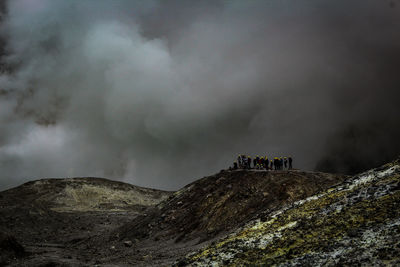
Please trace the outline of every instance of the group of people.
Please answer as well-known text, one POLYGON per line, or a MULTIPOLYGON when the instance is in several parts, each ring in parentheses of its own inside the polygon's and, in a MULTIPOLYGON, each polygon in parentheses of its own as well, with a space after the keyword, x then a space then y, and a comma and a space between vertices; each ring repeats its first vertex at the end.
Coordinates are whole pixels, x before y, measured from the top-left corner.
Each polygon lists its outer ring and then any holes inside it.
POLYGON ((233 169, 247 169, 270 170, 289 170, 293 168, 293 160, 291 156, 287 157, 275 157, 272 159, 268 159, 268 156, 262 157, 257 156, 253 158, 247 155, 239 154, 237 160, 233 164, 233 169))

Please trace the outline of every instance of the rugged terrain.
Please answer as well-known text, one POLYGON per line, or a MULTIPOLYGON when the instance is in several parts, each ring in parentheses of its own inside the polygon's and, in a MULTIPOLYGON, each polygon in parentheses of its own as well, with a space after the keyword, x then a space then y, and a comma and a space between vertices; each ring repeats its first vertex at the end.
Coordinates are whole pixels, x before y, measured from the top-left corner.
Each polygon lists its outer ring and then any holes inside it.
POLYGON ((49 179, 34 181, 0 193, 1 216, 2 248, 2 262, 16 266, 38 266, 42 265, 79 266, 103 265, 110 266, 149 266, 170 265, 188 253, 195 251, 228 234, 263 213, 311 196, 345 180, 347 176, 294 170, 290 171, 222 171, 218 174, 200 179, 173 193, 137 187, 132 185, 97 178, 49 179))
POLYGON ((241 227, 228 236, 178 261, 177 266, 189 265, 194 266, 241 266, 251 264, 257 265, 302 266, 400 266, 400 160, 350 178, 345 182, 312 196, 270 212, 259 214, 258 218, 241 227))
POLYGON ((0 265, 10 264, 17 266, 37 266, 49 264, 71 266, 79 266, 90 260, 84 257, 84 253, 76 249, 78 244, 91 237, 104 234, 118 226, 130 221, 149 207, 157 204, 168 197, 172 193, 163 191, 139 187, 124 183, 100 178, 74 178, 72 179, 46 179, 29 182, 17 187, 0 193, 0 248, 1 252, 0 265))
POLYGON ((295 170, 285 171, 233 170, 219 173, 196 181, 175 192, 168 192, 144 188, 99 178, 49 179, 34 181, 0 193, 1 216, 0 221, 0 235, 1 265, 17 266, 175 266, 275 265, 283 266, 348 265, 358 264, 371 265, 398 265, 400 252, 400 214, 399 210, 400 194, 400 162, 398 160, 380 167, 352 177, 340 175, 295 170))

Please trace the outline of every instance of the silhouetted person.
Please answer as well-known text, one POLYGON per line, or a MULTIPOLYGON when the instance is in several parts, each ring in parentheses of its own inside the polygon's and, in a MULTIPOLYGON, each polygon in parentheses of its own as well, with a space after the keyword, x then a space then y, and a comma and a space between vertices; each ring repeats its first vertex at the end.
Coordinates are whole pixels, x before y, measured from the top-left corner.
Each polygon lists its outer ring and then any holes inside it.
POLYGON ((287 166, 288 162, 287 157, 284 157, 284 168, 287 169, 287 166))
POLYGON ((252 161, 250 156, 248 156, 247 159, 247 168, 250 169, 251 169, 251 161, 252 161))
POLYGON ((273 170, 274 165, 273 164, 273 160, 270 160, 270 169, 273 170))
POLYGON ((293 162, 292 157, 290 157, 288 158, 289 164, 289 169, 292 169, 292 160, 293 162))
POLYGON ((253 167, 256 168, 257 161, 256 158, 253 158, 253 167))
POLYGON ((247 165, 247 156, 243 155, 242 156, 242 168, 245 169, 246 169, 247 165))
POLYGON ((239 168, 240 166, 241 168, 241 155, 239 154, 237 158, 237 162, 236 162, 239 168))
POLYGON ((233 165, 233 169, 236 169, 234 170, 238 169, 238 165, 237 162, 234 162, 233 165))
POLYGON ((262 156, 260 159, 260 165, 261 169, 264 168, 265 160, 262 156))

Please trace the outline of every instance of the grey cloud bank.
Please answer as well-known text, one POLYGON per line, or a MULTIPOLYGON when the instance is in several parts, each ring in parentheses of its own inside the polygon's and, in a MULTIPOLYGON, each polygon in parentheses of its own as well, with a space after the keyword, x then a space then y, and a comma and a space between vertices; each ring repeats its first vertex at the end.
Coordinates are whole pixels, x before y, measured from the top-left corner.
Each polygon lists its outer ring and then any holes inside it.
POLYGON ((4 71, 0 78, 0 188, 7 188, 28 180, 44 177, 100 176, 126 181, 137 185, 174 190, 200 177, 227 167, 238 153, 277 155, 294 155, 296 167, 346 172, 354 172, 389 159, 399 152, 399 87, 400 5, 378 1, 205 1, 86 1, 8 0, 2 21, 1 32, 5 45, 2 59, 4 71))

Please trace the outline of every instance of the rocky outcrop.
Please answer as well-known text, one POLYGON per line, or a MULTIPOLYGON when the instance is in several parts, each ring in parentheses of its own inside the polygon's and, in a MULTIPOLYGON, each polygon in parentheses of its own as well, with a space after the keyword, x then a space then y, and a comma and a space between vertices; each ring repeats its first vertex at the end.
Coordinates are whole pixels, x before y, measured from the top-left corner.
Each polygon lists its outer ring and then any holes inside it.
POLYGON ((259 214, 258 218, 250 222, 233 233, 207 247, 189 255, 176 262, 176 266, 241 266, 251 264, 257 265, 300 266, 328 266, 362 264, 369 265, 390 265, 395 266, 400 264, 400 163, 398 159, 394 162, 350 178, 339 185, 330 188, 322 192, 267 213, 259 214))

